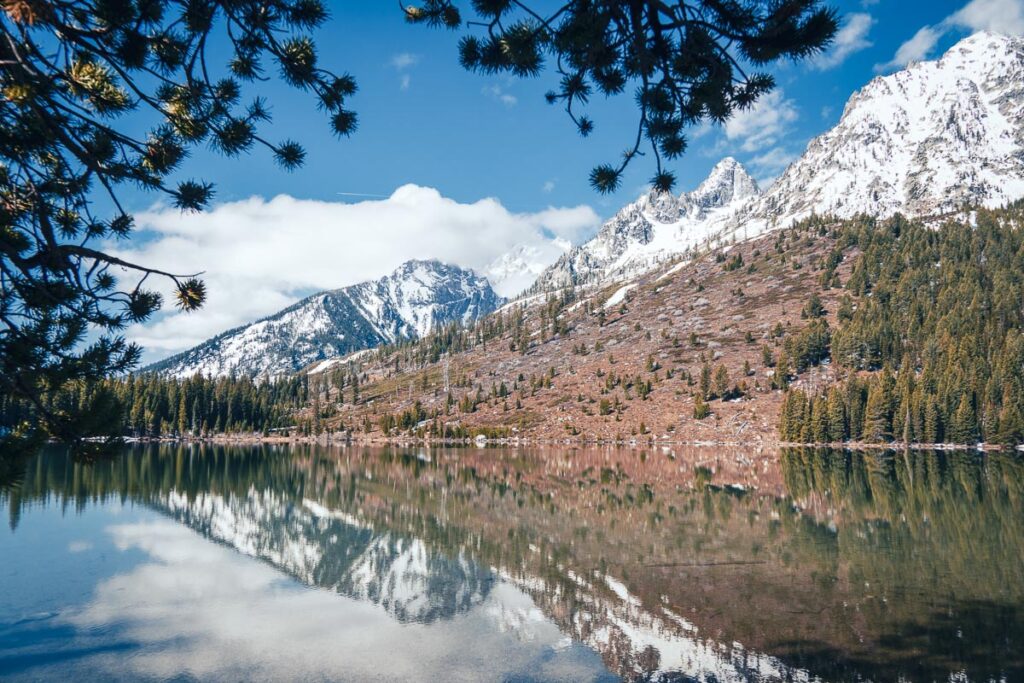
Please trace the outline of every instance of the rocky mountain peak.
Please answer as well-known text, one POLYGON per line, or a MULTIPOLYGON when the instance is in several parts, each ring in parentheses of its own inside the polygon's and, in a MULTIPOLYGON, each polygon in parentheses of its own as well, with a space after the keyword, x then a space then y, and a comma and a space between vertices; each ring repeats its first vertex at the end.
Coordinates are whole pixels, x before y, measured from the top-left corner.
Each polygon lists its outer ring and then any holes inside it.
POLYGON ((766 226, 788 224, 814 213, 850 217, 862 212, 883 218, 897 212, 925 216, 953 211, 966 204, 996 206, 1024 195, 1024 40, 992 33, 978 33, 962 40, 938 60, 915 63, 896 73, 876 78, 851 97, 837 126, 811 142, 803 156, 790 166, 748 214, 750 219, 765 221, 766 226))
POLYGON ((703 182, 692 192, 687 197, 693 205, 702 209, 719 208, 738 200, 742 200, 760 194, 760 190, 756 181, 735 158, 728 156, 717 163, 703 182))

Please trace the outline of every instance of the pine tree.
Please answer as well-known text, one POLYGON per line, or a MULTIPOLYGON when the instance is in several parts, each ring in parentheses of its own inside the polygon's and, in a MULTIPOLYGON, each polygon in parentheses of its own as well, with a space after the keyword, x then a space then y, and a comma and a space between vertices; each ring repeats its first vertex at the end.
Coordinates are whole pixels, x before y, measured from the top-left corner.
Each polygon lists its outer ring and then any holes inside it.
POLYGON ((726 366, 719 364, 715 370, 714 377, 714 393, 720 398, 725 398, 729 391, 730 378, 726 366))
POLYGON ((825 443, 830 441, 830 425, 827 399, 820 395, 815 397, 811 403, 810 432, 810 437, 809 441, 816 443, 825 443))
POLYGON ((772 383, 773 388, 779 390, 785 390, 789 387, 790 375, 790 368, 788 355, 784 350, 779 356, 774 372, 772 383))
MULTIPOLYGON (((473 2, 477 20, 466 24, 482 28, 484 34, 463 36, 458 59, 464 67, 483 73, 530 77, 543 73, 546 59, 557 64, 561 79, 545 98, 568 109, 580 136, 589 136, 595 125, 582 111, 593 97, 620 95, 641 72, 643 76, 636 97, 645 111, 622 159, 595 167, 590 174, 591 186, 604 194, 618 189, 628 164, 648 145, 657 166, 651 184, 660 191, 671 191, 676 177, 661 165, 663 159, 675 159, 686 150, 685 129, 707 116, 724 121, 733 109, 748 105, 775 86, 772 78, 744 74, 732 55, 740 55, 761 66, 786 58, 801 59, 823 48, 837 31, 836 14, 814 0, 763 3, 711 2, 704 0, 665 0, 654 4, 645 0, 570 0, 564 3, 473 2)), ((421 4, 404 8, 409 22, 456 29, 463 24, 456 0, 422 0, 421 4)))
POLYGON ((699 387, 699 392, 702 399, 705 400, 709 399, 711 395, 712 381, 712 369, 709 363, 705 362, 702 366, 699 387))
POLYGON ((695 395, 693 414, 694 419, 698 420, 702 420, 706 418, 710 415, 710 407, 700 394, 695 395))
POLYGON ((881 380, 872 382, 869 389, 864 419, 864 424, 862 436, 863 440, 872 443, 880 443, 890 441, 892 437, 892 423, 890 411, 891 400, 885 385, 881 380))
POLYGON ((929 400, 926 404, 924 412, 923 442, 931 444, 939 443, 943 438, 942 428, 940 418, 940 412, 937 406, 933 400, 929 400))
POLYGON ((184 436, 188 431, 188 413, 185 393, 183 390, 180 395, 179 403, 177 413, 178 422, 177 423, 177 432, 179 436, 184 436))
POLYGON ((847 417, 841 391, 837 387, 833 387, 828 391, 827 404, 827 410, 829 426, 828 440, 831 442, 840 442, 845 441, 848 437, 847 417))
POLYGON ((998 442, 1005 447, 1013 448, 1024 442, 1024 420, 1017 397, 1010 395, 1006 395, 999 416, 999 423, 998 442))
POLYGON ((960 444, 971 444, 977 442, 977 427, 975 411, 970 396, 966 393, 962 393, 957 408, 952 418, 949 436, 953 443, 960 444))

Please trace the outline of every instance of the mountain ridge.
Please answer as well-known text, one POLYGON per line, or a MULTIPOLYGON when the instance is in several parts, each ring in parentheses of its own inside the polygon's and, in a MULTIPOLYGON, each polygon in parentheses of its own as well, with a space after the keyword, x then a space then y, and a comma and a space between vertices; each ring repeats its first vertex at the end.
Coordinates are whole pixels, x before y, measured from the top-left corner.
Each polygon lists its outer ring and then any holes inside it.
POLYGON ((978 32, 961 40, 937 60, 919 62, 892 74, 876 77, 849 97, 838 124, 809 142, 805 152, 762 192, 740 163, 728 156, 722 160, 693 192, 676 195, 654 191, 629 204, 604 224, 594 239, 576 247, 541 274, 532 291, 550 291, 571 285, 605 285, 642 274, 668 259, 686 254, 700 247, 719 247, 793 224, 814 214, 848 219, 863 213, 884 219, 898 212, 914 217, 947 213, 968 204, 994 208, 1024 195, 1024 39, 991 32, 978 32), (753 184, 733 183, 733 193, 713 191, 729 173, 753 184), (708 197, 701 210, 693 210, 696 197, 708 197))
POLYGON ((311 295, 274 314, 224 332, 191 349, 148 366, 144 371, 185 378, 199 373, 209 376, 242 375, 253 377, 270 377, 294 372, 316 361, 328 360, 378 345, 422 336, 440 324, 477 319, 495 309, 505 301, 495 293, 486 279, 473 271, 432 259, 407 261, 391 273, 381 278, 311 295))
POLYGON ((698 245, 701 239, 708 236, 750 198, 760 194, 760 188, 741 163, 732 157, 725 157, 715 165, 705 180, 691 192, 678 195, 654 190, 622 208, 604 225, 593 239, 572 249, 540 275, 532 291, 547 291, 570 285, 605 283, 617 277, 641 273, 672 257, 698 245))

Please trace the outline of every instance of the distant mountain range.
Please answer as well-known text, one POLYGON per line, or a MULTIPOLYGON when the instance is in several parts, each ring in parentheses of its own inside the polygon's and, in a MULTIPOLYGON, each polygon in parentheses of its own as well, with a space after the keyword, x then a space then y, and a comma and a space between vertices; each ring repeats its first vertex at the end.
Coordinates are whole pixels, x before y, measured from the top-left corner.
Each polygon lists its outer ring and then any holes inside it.
MULTIPOLYGON (((939 60, 914 64, 898 73, 876 78, 850 98, 837 126, 814 140, 771 186, 762 191, 741 164, 731 157, 720 161, 696 190, 678 195, 653 192, 622 208, 591 240, 568 251, 554 264, 544 269, 538 254, 524 248, 498 259, 487 271, 496 280, 527 284, 535 278, 531 293, 578 285, 603 285, 630 279, 689 252, 751 238, 815 214, 889 216, 897 212, 919 217, 948 213, 968 205, 997 206, 1024 195, 1024 39, 981 31, 957 43, 939 60)), ((470 271, 433 261, 412 261, 380 280, 314 295, 269 318, 225 333, 197 347, 147 368, 180 377, 195 374, 269 376, 292 372, 313 363, 404 338, 414 338, 445 322, 474 320, 504 303, 485 278, 470 271)))
POLYGON ((467 322, 492 312, 505 301, 492 290, 488 280, 470 270, 432 260, 414 260, 406 263, 385 277, 344 288, 315 294, 267 318, 226 332, 194 348, 150 366, 146 370, 181 378, 195 375, 268 377, 292 373, 312 363, 335 358, 357 351, 400 340, 420 337, 436 327, 454 321, 467 322))

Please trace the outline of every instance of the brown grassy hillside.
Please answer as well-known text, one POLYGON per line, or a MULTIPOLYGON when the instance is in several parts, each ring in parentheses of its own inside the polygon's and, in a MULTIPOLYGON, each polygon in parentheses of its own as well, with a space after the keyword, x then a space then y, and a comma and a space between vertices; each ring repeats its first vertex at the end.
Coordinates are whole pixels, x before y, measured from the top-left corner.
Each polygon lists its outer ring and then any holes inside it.
MULTIPOLYGON (((830 225, 814 221, 661 267, 635 280, 598 289, 556 292, 513 303, 471 328, 465 335, 467 348, 432 361, 426 357, 432 338, 399 347, 387 347, 310 375, 316 401, 299 419, 310 429, 351 431, 358 438, 487 433, 547 440, 614 441, 773 441, 783 392, 771 389, 774 370, 763 363, 763 345, 777 358, 786 339, 808 325, 800 313, 814 291, 818 293, 832 326, 842 289, 821 286, 822 262, 836 241, 830 225), (694 406, 704 365, 711 366, 713 387, 727 387, 726 398, 708 400, 709 416, 696 420, 694 406), (352 376, 358 377, 358 395, 352 394, 352 376)), ((793 383, 798 386, 830 381, 828 365, 808 370, 793 383)), ((849 256, 836 272, 840 280, 846 278, 849 256)))

